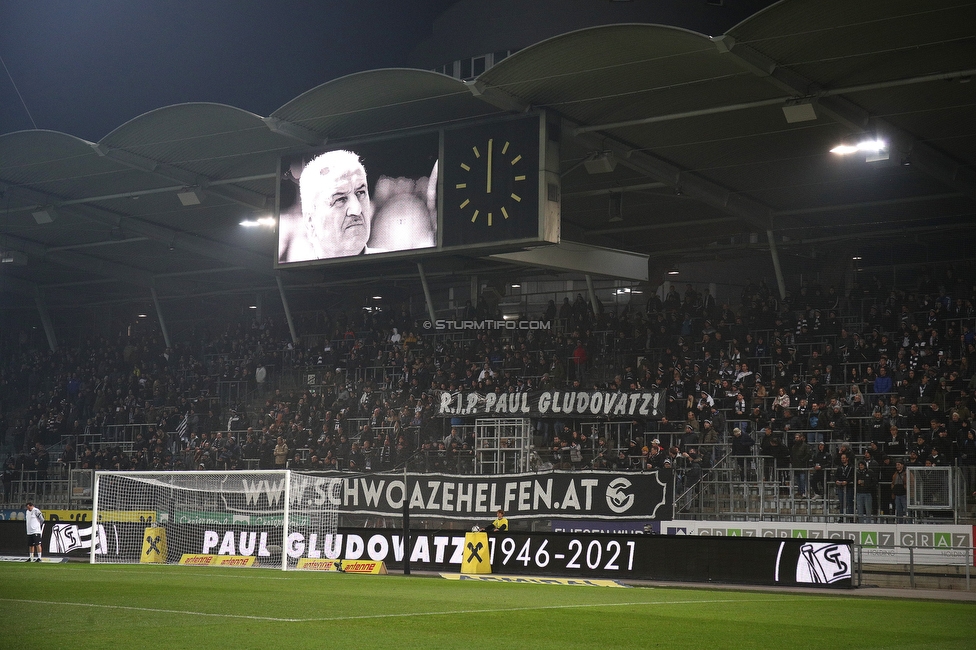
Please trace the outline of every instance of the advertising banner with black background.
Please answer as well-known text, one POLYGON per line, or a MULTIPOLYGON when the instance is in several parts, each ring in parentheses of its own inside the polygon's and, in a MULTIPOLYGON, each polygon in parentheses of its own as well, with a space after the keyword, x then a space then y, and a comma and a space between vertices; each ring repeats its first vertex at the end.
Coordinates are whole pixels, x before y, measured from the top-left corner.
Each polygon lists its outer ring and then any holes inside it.
MULTIPOLYGON (((554 470, 547 472, 483 476, 464 476, 444 474, 423 474, 409 477, 406 491, 411 515, 436 517, 476 522, 491 519, 497 510, 503 509, 510 518, 648 520, 668 519, 672 516, 673 488, 673 470, 664 469, 642 472, 578 472, 554 470)), ((377 474, 353 476, 341 473, 322 474, 322 480, 341 480, 340 489, 326 492, 337 495, 340 513, 398 516, 402 513, 404 489, 403 474, 377 474)), ((309 484, 308 490, 313 494, 321 492, 309 484)))
MULTIPOLYGON (((628 533, 597 534, 579 533, 524 533, 490 535, 487 547, 467 545, 464 531, 412 531, 409 549, 412 570, 458 572, 469 554, 488 555, 493 573, 508 576, 554 576, 578 578, 602 578, 792 586, 853 587, 851 540, 824 540, 648 535, 628 533)), ((283 541, 292 567, 300 558, 384 561, 391 570, 403 569, 405 544, 401 530, 340 528, 337 535, 293 530, 283 541)), ((177 561, 181 553, 194 553, 256 557, 255 566, 277 566, 281 556, 282 537, 280 527, 194 524, 167 525, 170 539, 181 538, 180 548, 169 542, 169 562, 177 561)), ((105 525, 97 551, 113 561, 137 562, 144 526, 131 521, 105 525)), ((78 541, 91 540, 90 524, 84 525, 78 541)), ((78 547, 72 555, 87 554, 87 548, 78 547)), ((55 527, 74 527, 77 532, 78 524, 59 524, 55 527)), ((64 531, 53 530, 55 538, 64 531)))
POLYGON ((663 415, 662 393, 658 392, 574 391, 550 391, 546 390, 515 393, 444 392, 438 394, 438 415, 446 417, 469 416, 548 418, 585 418, 599 417, 611 419, 660 419, 663 415))

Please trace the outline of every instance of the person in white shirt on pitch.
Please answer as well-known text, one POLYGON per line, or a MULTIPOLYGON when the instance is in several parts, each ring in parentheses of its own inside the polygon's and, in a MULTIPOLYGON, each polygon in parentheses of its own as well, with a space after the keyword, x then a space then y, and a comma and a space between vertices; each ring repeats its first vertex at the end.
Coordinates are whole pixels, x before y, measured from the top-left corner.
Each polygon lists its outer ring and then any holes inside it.
POLYGON ((29 549, 29 557, 27 561, 41 562, 42 546, 41 540, 44 520, 43 514, 40 510, 34 506, 29 500, 26 504, 26 525, 29 549))

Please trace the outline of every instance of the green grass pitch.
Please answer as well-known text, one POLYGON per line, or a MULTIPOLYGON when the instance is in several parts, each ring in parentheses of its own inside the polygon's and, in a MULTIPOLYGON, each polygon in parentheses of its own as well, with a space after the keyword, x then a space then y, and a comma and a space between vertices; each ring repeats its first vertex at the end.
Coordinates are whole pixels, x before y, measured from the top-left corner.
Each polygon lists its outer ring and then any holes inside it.
POLYGON ((976 637, 976 604, 937 602, 831 595, 669 588, 620 588, 460 582, 425 576, 363 576, 311 572, 197 567, 3 563, 0 568, 0 648, 150 648, 464 648, 746 648, 972 648, 976 637))

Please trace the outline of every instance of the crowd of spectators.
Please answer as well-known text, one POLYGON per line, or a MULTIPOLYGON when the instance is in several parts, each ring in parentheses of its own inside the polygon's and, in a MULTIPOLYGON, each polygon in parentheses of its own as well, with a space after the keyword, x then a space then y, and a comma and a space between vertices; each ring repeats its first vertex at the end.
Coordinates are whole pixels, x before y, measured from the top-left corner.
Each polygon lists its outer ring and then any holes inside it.
MULTIPOLYGON (((516 392, 574 387, 610 391, 659 391, 664 417, 625 423, 616 439, 605 429, 585 431, 578 420, 535 420, 536 460, 556 466, 629 469, 651 466, 680 468, 688 486, 724 453, 773 457, 779 467, 824 468, 866 460, 867 470, 902 457, 908 464, 963 465, 973 492, 976 457, 971 424, 976 364, 976 295, 973 280, 946 269, 919 278, 910 288, 886 288, 876 279, 848 291, 810 286, 781 298, 763 282, 745 284, 739 304, 717 304, 713 296, 690 285, 612 311, 578 296, 549 302, 543 314, 524 314, 554 322, 553 330, 485 331, 466 335, 420 335, 406 306, 344 314, 315 313, 300 323, 311 335, 294 345, 284 325, 271 318, 196 329, 168 348, 153 330, 113 340, 93 337, 53 352, 10 344, 0 362, 0 397, 7 441, 15 449, 6 466, 47 472, 51 466, 114 469, 214 469, 291 467, 371 471, 394 468, 409 458, 423 457, 427 468, 468 471, 476 443, 466 420, 441 418, 436 411, 439 391, 516 392), (250 391, 232 409, 220 407, 220 385, 237 382, 250 391), (51 444, 61 451, 57 461, 46 457, 51 444), (128 429, 139 433, 126 439, 119 432, 128 429)), ((498 317, 489 308, 468 303, 460 317, 498 317)), ((822 490, 823 479, 801 489, 822 490)))

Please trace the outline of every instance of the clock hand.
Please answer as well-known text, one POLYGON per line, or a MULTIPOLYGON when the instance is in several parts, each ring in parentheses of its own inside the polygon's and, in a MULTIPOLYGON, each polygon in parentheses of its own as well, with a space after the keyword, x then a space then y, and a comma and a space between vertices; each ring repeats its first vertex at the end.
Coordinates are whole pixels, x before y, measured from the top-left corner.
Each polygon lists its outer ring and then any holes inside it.
POLYGON ((489 139, 487 145, 487 178, 486 193, 491 194, 492 178, 492 161, 493 143, 493 139, 489 139))

